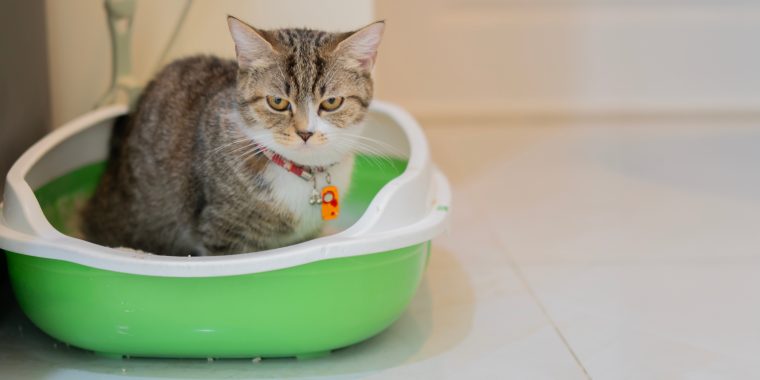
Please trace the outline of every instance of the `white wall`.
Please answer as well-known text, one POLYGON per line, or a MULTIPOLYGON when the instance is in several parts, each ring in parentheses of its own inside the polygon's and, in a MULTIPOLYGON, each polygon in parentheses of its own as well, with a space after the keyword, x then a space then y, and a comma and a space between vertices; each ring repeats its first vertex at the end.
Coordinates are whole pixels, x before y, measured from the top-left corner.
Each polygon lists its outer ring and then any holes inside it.
MULTIPOLYGON (((309 1, 195 0, 169 58, 200 52, 231 56, 234 50, 223 20, 228 12, 261 27, 306 26, 339 30, 351 29, 372 21, 375 4, 378 18, 387 18, 387 31, 380 51, 377 73, 377 96, 400 103, 423 119, 452 120, 500 119, 522 115, 746 113, 760 111, 760 48, 760 1, 653 0, 415 0, 411 1, 335 0, 309 1)), ((58 125, 90 109, 108 87, 110 75, 110 47, 102 0, 46 0, 53 125, 58 125)), ((134 68, 140 80, 149 78, 186 0, 140 0, 134 25, 134 68)))
POLYGON ((417 0, 413 1, 377 1, 377 17, 388 19, 386 37, 381 49, 378 68, 381 79, 378 86, 378 95, 405 105, 420 117, 439 120, 464 119, 495 119, 523 115, 672 114, 760 112, 760 1, 727 0, 723 1, 695 0, 417 0))
MULTIPOLYGON (((109 86, 111 67, 110 42, 102 0, 46 0, 46 10, 52 110, 52 125, 57 126, 91 109, 109 86)), ((207 53, 233 57, 234 48, 226 27, 226 15, 231 14, 262 28, 302 26, 332 30, 347 30, 362 26, 372 21, 374 0, 281 0, 275 1, 253 0, 194 0, 174 46, 169 52, 168 59, 198 53, 207 53)), ((170 36, 186 0, 139 0, 133 26, 133 67, 139 80, 146 81, 153 74, 164 47, 170 36)))

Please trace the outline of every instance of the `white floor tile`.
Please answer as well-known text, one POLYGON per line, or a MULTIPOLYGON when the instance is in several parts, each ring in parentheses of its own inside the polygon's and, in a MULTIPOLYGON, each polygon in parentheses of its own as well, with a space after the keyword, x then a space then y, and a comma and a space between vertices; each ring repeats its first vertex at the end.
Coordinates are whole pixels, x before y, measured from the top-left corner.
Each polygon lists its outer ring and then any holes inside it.
POLYGON ((697 370, 706 366, 725 365, 738 371, 747 371, 760 378, 760 367, 752 365, 760 348, 760 329, 755 326, 760 317, 760 302, 750 292, 760 287, 756 268, 702 265, 689 267, 651 264, 639 266, 599 265, 529 265, 521 267, 537 295, 591 375, 597 378, 599 365, 608 366, 602 358, 630 350, 638 356, 629 358, 628 364, 655 373, 660 370, 658 378, 674 378, 669 375, 673 370, 668 363, 683 369, 697 370))
POLYGON ((760 298, 755 294, 760 285, 760 173, 753 164, 760 161, 760 122, 727 125, 680 125, 656 124, 570 126, 540 129, 470 130, 467 138, 457 130, 441 141, 462 145, 488 138, 487 146, 468 156, 459 165, 488 162, 490 175, 480 171, 460 186, 455 205, 471 199, 467 207, 480 207, 483 228, 492 231, 502 246, 502 254, 515 261, 515 266, 593 379, 659 379, 760 378, 760 366, 753 363, 760 348, 760 298), (508 155, 493 149, 493 142, 513 139, 527 143, 508 155))

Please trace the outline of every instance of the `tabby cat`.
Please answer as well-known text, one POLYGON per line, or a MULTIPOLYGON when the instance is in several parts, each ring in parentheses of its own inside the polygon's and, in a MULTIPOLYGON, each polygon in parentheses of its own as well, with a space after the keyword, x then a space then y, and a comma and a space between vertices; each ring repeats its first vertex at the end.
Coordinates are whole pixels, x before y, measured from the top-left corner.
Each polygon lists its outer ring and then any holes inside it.
POLYGON ((318 235, 324 223, 319 205, 314 205, 314 190, 330 183, 343 192, 347 190, 353 165, 353 151, 359 142, 365 116, 373 94, 372 70, 384 27, 384 22, 376 22, 354 32, 334 33, 305 29, 258 30, 230 15, 228 24, 236 49, 236 61, 206 56, 191 57, 173 62, 163 69, 145 89, 134 112, 115 126, 106 171, 94 195, 84 209, 82 231, 88 240, 106 246, 130 248, 161 255, 221 255, 264 250, 300 242, 318 235))

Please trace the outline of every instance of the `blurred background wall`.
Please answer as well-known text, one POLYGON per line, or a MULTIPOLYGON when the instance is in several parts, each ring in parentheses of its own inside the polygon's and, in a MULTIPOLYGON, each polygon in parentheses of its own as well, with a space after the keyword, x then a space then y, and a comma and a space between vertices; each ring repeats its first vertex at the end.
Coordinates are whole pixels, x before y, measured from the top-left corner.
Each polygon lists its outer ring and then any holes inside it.
POLYGON ((683 115, 757 113, 760 107, 760 1, 740 0, 438 0, 387 1, 377 0, 377 17, 389 19, 380 59, 378 96, 401 103, 422 119, 423 123, 497 121, 515 117, 655 115, 683 115))
POLYGON ((48 91, 48 69, 46 41, 45 7, 44 0, 30 0, 9 3, 0 7, 0 64, 0 195, 4 186, 5 174, 16 159, 27 147, 46 133, 50 123, 50 107, 48 91))
MULTIPOLYGON (((45 11, 44 0, 28 0, 0 5, 0 49, 1 53, 0 68, 0 195, 4 192, 5 174, 18 157, 35 141, 47 132, 49 125, 48 67, 47 60, 45 11)), ((0 321, 10 310, 12 295, 6 267, 5 252, 0 249, 0 321)))
MULTIPOLYGON (((379 18, 387 19, 388 25, 377 68, 377 97, 400 103, 428 125, 446 122, 496 122, 517 117, 584 117, 588 116, 742 114, 760 111, 760 51, 756 45, 760 34, 760 2, 751 0, 428 0, 395 1, 377 0, 277 0, 194 0, 171 50, 164 51, 187 0, 139 1, 134 21, 134 68, 139 80, 146 81, 162 63, 180 56, 201 52, 232 56, 233 48, 223 19, 226 14, 234 14, 260 27, 303 26, 333 30, 353 29, 379 18)), ((108 88, 110 73, 110 46, 102 0, 45 0, 45 7, 49 69, 52 125, 59 125, 89 110, 108 88)))

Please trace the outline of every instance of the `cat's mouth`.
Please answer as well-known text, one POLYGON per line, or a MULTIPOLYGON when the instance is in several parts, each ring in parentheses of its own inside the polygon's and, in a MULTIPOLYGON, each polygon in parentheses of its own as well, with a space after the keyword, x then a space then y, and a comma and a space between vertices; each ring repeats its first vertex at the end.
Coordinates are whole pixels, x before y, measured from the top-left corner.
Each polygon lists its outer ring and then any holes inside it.
POLYGON ((294 152, 309 153, 329 153, 330 145, 323 137, 316 135, 303 141, 299 138, 297 142, 292 140, 287 142, 275 141, 281 146, 283 150, 294 152))
POLYGON ((319 148, 315 144, 311 144, 307 142, 302 142, 304 143, 298 143, 292 148, 299 151, 313 151, 319 148))

